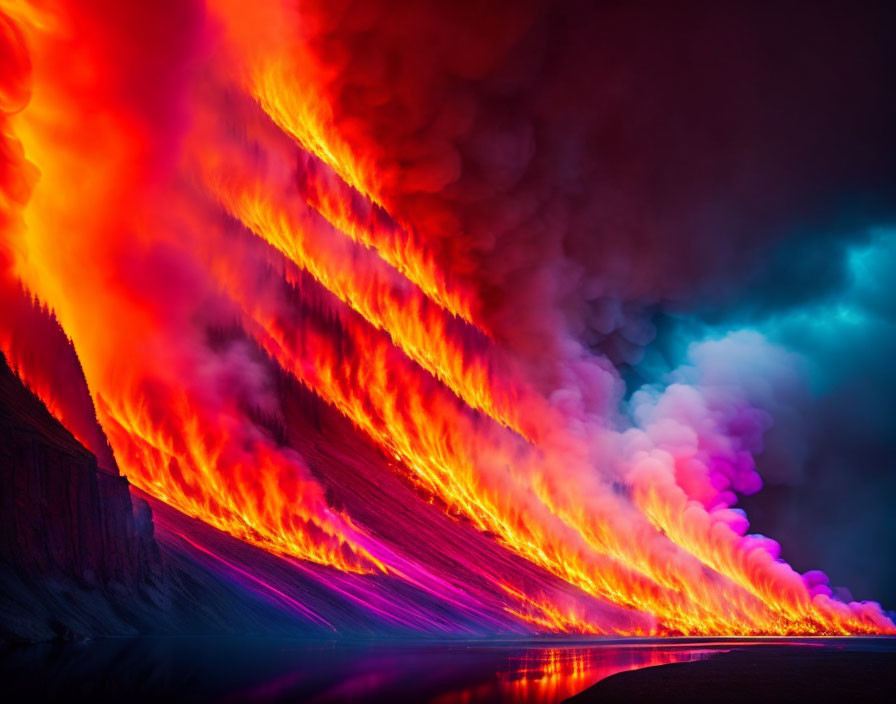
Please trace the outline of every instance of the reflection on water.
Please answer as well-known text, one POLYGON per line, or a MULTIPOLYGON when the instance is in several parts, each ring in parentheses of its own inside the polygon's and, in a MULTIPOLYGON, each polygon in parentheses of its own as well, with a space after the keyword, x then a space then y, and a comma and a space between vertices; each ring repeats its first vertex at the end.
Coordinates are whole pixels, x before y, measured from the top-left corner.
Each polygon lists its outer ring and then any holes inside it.
POLYGON ((618 672, 667 663, 693 660, 705 657, 711 652, 705 649, 658 646, 626 647, 618 646, 541 648, 527 650, 520 656, 510 656, 507 660, 507 667, 497 672, 494 680, 477 686, 445 693, 432 700, 433 704, 468 704, 494 701, 533 704, 543 704, 559 702, 584 690, 602 679, 618 672))
POLYGON ((520 642, 374 643, 351 645, 254 638, 143 638, 102 640, 74 644, 33 646, 0 652, 0 677, 4 691, 15 698, 108 701, 153 701, 168 704, 174 701, 215 702, 429 702, 436 704, 468 704, 490 702, 549 704, 561 701, 618 672, 643 667, 705 658, 716 652, 747 645, 746 641, 652 641, 545 643, 520 642))

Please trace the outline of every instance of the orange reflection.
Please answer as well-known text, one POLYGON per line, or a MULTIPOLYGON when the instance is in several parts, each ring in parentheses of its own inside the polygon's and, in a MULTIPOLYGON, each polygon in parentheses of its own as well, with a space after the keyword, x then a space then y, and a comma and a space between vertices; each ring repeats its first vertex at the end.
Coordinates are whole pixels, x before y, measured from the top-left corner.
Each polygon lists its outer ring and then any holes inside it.
POLYGON ((510 657, 506 668, 496 673, 497 685, 488 683, 445 694, 433 700, 431 704, 473 704, 491 701, 505 701, 523 704, 555 704, 583 691, 603 679, 620 672, 677 662, 688 662, 708 657, 714 651, 699 649, 683 649, 658 646, 630 647, 608 647, 582 648, 566 647, 531 650, 520 658, 510 657))

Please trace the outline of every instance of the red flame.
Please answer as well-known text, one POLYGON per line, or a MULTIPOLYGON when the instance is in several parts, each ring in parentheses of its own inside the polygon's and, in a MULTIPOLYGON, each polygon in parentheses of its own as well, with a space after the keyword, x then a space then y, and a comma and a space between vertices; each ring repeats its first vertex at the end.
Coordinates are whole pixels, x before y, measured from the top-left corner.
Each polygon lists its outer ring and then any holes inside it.
MULTIPOLYGON (((3 238, 13 274, 52 309, 77 350, 100 421, 123 472, 137 485, 184 512, 266 549, 350 572, 407 576, 351 516, 334 509, 299 455, 271 430, 281 420, 269 370, 276 364, 337 409, 390 456, 427 497, 571 586, 566 594, 527 593, 496 573, 490 579, 507 595, 507 612, 540 630, 584 633, 679 634, 721 633, 772 634, 895 632, 876 605, 844 604, 810 590, 792 569, 684 493, 671 478, 661 452, 646 450, 611 467, 612 446, 621 442, 602 419, 576 417, 537 390, 509 350, 490 337, 475 290, 460 283, 432 252, 406 213, 389 214, 391 179, 350 127, 341 123, 328 88, 334 68, 313 40, 312 15, 297 16, 277 5, 214 2, 207 18, 196 9, 176 23, 159 19, 165 10, 154 8, 135 20, 123 7, 72 5, 55 13, 32 3, 2 3, 8 25, 23 36, 31 64, 31 96, 6 117, 7 150, 24 150, 16 173, 38 172, 30 195, 4 184, 3 238), (583 593, 632 613, 627 627, 588 611, 583 593), (158 58, 168 44, 179 49, 158 58)), ((42 378, 33 361, 17 354, 14 334, 4 329, 0 343, 29 380, 42 378)), ((35 389, 65 423, 73 422, 54 400, 54 389, 34 381, 35 389)))

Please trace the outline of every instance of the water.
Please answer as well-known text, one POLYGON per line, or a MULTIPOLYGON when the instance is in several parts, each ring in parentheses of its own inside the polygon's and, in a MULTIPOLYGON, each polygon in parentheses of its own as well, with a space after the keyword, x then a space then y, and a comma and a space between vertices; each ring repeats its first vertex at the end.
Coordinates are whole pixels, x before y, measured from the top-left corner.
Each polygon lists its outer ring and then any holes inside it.
MULTIPOLYGON (((547 641, 513 641, 430 643, 318 643, 266 638, 145 638, 105 639, 81 643, 32 646, 7 651, 0 655, 0 680, 3 690, 17 699, 110 701, 201 702, 314 702, 336 704, 346 702, 429 702, 433 704, 473 704, 483 702, 550 704, 561 701, 618 672, 667 663, 698 660, 729 649, 770 642, 737 640, 547 641)), ((805 641, 790 641, 802 646, 830 647, 805 641)))

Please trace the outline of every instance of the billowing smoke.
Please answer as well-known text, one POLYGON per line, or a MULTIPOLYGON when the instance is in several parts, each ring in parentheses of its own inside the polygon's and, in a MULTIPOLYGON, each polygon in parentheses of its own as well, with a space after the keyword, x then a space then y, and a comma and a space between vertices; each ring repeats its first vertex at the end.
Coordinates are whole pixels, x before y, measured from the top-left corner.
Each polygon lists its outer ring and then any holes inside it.
MULTIPOLYGON (((474 287, 489 330, 532 366, 527 376, 553 397, 609 415, 622 392, 617 376, 598 360, 582 361, 582 347, 621 370, 632 391, 683 361, 687 340, 723 336, 726 330, 753 326, 809 358, 777 378, 773 407, 758 403, 770 416, 758 462, 766 481, 791 485, 786 511, 752 501, 768 526, 804 536, 792 546, 820 558, 835 545, 854 565, 841 575, 863 581, 888 567, 873 548, 856 564, 857 547, 894 539, 884 517, 892 489, 875 499, 852 474, 868 472, 869 487, 884 488, 890 452, 880 444, 889 431, 870 432, 890 417, 891 367, 885 360, 893 340, 875 303, 866 324, 847 321, 839 298, 853 290, 850 260, 875 240, 870 229, 893 221, 896 104, 888 87, 894 82, 894 57, 886 32, 895 16, 884 4, 817 3, 809 13, 800 3, 778 3, 773 7, 711 7, 704 3, 546 4, 491 4, 488 13, 472 4, 415 3, 415 12, 385 3, 318 5, 307 12, 317 58, 333 69, 322 82, 336 126, 375 166, 384 200, 439 253, 443 266, 474 287), (833 508, 824 487, 838 486, 836 527, 824 519, 833 508), (832 381, 813 386, 814 401, 801 385, 806 372, 832 381), (808 514, 800 507, 800 495, 817 504, 808 514), (865 528, 848 540, 858 515, 865 528), (824 450, 836 438, 850 447, 824 450)), ((869 583, 893 593, 895 582, 872 577, 869 583)), ((876 263, 878 281, 888 276, 876 263)))
MULTIPOLYGON (((889 631, 894 627, 876 604, 836 600, 822 572, 795 573, 775 540, 753 533, 738 503, 768 482, 792 484, 805 478, 814 435, 802 416, 813 403, 806 362, 782 335, 736 329, 826 299, 849 279, 841 259, 891 213, 894 104, 885 87, 893 67, 885 33, 888 10, 820 6, 810 20, 801 9, 573 3, 312 2, 247 5, 223 0, 204 7, 82 3, 54 12, 26 5, 8 13, 16 79, 3 86, 12 166, 1 174, 12 205, 2 224, 10 272, 55 313, 78 354, 99 419, 121 467, 131 480, 174 506, 270 550, 352 571, 388 575, 466 602, 401 546, 377 541, 326 492, 292 444, 280 380, 287 375, 344 416, 419 492, 565 586, 539 587, 512 569, 485 573, 475 597, 541 629, 629 633, 841 633, 889 631)), ((4 349, 29 332, 18 324, 4 349)), ((22 363, 40 369, 51 362, 33 356, 22 363)))

